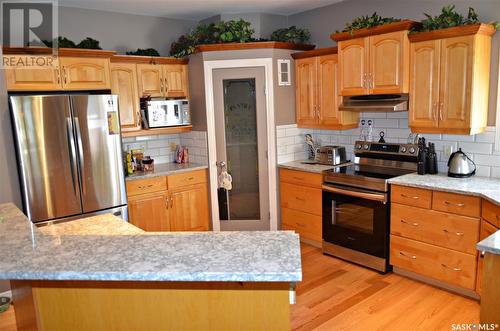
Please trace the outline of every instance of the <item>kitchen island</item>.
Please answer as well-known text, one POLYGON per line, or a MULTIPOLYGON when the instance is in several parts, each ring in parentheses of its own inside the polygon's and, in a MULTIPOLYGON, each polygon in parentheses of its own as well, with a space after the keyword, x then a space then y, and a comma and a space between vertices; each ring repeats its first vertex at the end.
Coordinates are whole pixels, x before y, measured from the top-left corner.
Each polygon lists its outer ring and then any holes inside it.
MULTIPOLYGON (((113 233, 112 226, 100 226, 95 230, 80 234, 75 223, 69 233, 48 228, 37 228, 12 204, 0 205, 0 248, 3 253, 0 262, 0 279, 11 280, 17 322, 19 330, 211 330, 237 329, 284 330, 290 328, 290 299, 295 283, 302 280, 299 239, 293 232, 270 232, 144 233, 122 228, 123 234, 113 233)), ((103 215, 93 221, 105 222, 103 215)), ((113 216, 108 215, 110 222, 117 221, 113 216)), ((75 222, 92 222, 84 220, 75 222)))

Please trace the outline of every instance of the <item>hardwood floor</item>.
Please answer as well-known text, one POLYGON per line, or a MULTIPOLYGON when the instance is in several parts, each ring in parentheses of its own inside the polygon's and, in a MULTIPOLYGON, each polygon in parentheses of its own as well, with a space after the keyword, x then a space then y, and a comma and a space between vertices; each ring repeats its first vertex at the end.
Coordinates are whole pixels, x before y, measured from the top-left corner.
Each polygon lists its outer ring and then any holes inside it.
MULTIPOLYGON (((303 280, 297 287, 297 303, 292 306, 292 329, 297 330, 406 330, 451 330, 454 323, 477 323, 479 319, 479 302, 463 297, 393 274, 382 275, 374 271, 334 258, 323 255, 320 249, 303 244, 302 251, 303 280)), ((0 314, 0 331, 15 331, 15 318, 12 306, 6 313, 0 314)))

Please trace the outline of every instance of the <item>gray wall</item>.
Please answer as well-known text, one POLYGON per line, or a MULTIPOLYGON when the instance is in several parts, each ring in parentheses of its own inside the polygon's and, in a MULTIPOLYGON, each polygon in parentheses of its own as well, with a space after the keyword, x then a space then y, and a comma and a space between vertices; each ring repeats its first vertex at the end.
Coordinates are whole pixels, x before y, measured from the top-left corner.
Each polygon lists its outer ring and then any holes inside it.
MULTIPOLYGON (((445 0, 348 0, 339 3, 289 16, 289 24, 308 28, 311 33, 311 41, 319 47, 333 46, 335 42, 330 39, 329 35, 337 30, 342 30, 347 22, 349 22, 354 18, 363 15, 370 15, 376 11, 379 15, 391 17, 406 18, 419 21, 425 18, 424 13, 435 15, 439 14, 442 7, 451 3, 456 5, 457 10, 466 15, 468 7, 473 7, 479 15, 479 19, 483 22, 500 21, 500 0, 457 0, 451 1, 445 0)), ((489 111, 489 125, 494 125, 498 77, 500 33, 496 33, 493 40, 490 86, 489 111)))
POLYGON ((64 7, 59 7, 59 35, 64 36, 76 42, 78 42, 86 37, 90 37, 99 40, 103 49, 110 50, 116 50, 121 53, 139 48, 154 48, 159 51, 161 55, 168 55, 171 43, 176 40, 179 36, 188 32, 190 28, 196 25, 197 21, 171 19, 109 12, 85 9, 64 7))
POLYGON ((275 124, 280 125, 293 124, 296 122, 295 115, 295 90, 294 86, 278 86, 277 75, 277 65, 276 61, 279 59, 291 59, 291 66, 292 82, 294 79, 294 71, 293 60, 290 55, 295 51, 276 49, 255 49, 257 50, 222 51, 206 52, 190 55, 189 68, 190 96, 193 125, 193 129, 199 131, 205 131, 207 126, 206 120, 205 87, 204 83, 203 62, 207 61, 237 59, 268 58, 273 58, 274 105, 275 117, 275 124))

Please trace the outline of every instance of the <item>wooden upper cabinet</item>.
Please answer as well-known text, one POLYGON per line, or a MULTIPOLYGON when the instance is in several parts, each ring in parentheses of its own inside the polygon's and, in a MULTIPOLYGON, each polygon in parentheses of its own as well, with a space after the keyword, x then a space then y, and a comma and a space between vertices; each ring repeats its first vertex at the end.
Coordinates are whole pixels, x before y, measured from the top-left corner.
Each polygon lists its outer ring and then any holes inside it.
POLYGON ((318 118, 316 110, 317 80, 317 57, 304 58, 296 61, 296 114, 297 124, 300 126, 313 126, 318 123, 318 118))
POLYGON ((338 108, 339 104, 338 87, 337 81, 338 73, 338 56, 335 54, 318 57, 318 64, 318 107, 320 118, 320 124, 325 125, 336 125, 340 123, 340 117, 341 115, 338 108))
POLYGON ((129 197, 129 213, 130 223, 146 231, 170 231, 169 209, 168 211, 169 197, 167 192, 153 193, 134 196, 129 197))
POLYGON ((471 88, 472 84, 473 50, 474 36, 466 36, 464 37, 449 38, 441 41, 441 49, 442 53, 441 64, 440 103, 439 107, 440 111, 439 127, 451 129, 467 129, 470 125, 471 88))
POLYGON ((102 90, 111 88, 110 82, 109 63, 109 58, 73 57, 60 57, 60 64, 62 72, 62 85, 65 90, 102 90))
MULTIPOLYGON (((487 125, 489 90, 489 86, 491 43, 491 34, 487 32, 463 36, 417 41, 411 43, 411 88, 409 118, 409 125, 413 132, 424 133, 475 134, 483 132, 487 125)), ((418 36, 418 40, 423 38, 418 36)))
POLYGON ((117 94, 119 101, 120 119, 122 131, 132 131, 141 129, 141 120, 139 105, 140 101, 138 95, 137 77, 136 64, 132 63, 110 63, 111 81, 111 90, 113 94, 117 94))
POLYGON ((162 65, 148 64, 137 64, 137 68, 139 93, 139 97, 142 97, 148 95, 152 97, 160 97, 164 96, 163 69, 162 65))
POLYGON ((207 183, 203 183, 176 189, 170 190, 171 194, 170 217, 171 224, 170 231, 208 231, 209 227, 208 196, 207 183))
POLYGON ((399 31, 395 32, 372 36, 368 38, 370 44, 369 48, 370 68, 368 75, 370 94, 408 93, 408 75, 409 53, 409 42, 407 37, 408 31, 399 31))
POLYGON ((441 51, 440 40, 431 40, 417 43, 412 43, 410 47, 411 58, 410 63, 410 74, 412 78, 410 85, 409 108, 409 126, 423 128, 438 128, 440 65, 441 51))
POLYGON ((368 89, 367 80, 369 61, 369 42, 368 38, 360 38, 339 42, 339 77, 338 81, 340 86, 340 95, 345 96, 368 94, 369 90, 368 89))
POLYGON ((188 78, 187 65, 181 64, 168 64, 163 66, 163 75, 165 94, 166 97, 186 97, 189 95, 188 88, 188 78))
POLYGON ((6 86, 8 91, 37 91, 58 90, 62 89, 61 79, 58 66, 51 68, 15 68, 5 69, 6 86))

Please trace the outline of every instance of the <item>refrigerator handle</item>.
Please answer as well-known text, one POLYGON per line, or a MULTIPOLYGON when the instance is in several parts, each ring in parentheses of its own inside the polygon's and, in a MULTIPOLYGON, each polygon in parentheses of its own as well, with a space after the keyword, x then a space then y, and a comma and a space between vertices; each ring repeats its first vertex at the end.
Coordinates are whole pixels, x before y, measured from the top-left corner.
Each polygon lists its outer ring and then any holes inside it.
POLYGON ((67 140, 70 157, 70 169, 72 180, 73 187, 75 194, 77 190, 77 189, 75 173, 76 161, 76 154, 73 133, 73 128, 72 123, 70 117, 66 118, 67 140))
POLYGON ((85 178, 84 159, 84 155, 80 128, 79 121, 78 117, 74 117, 75 127, 76 137, 78 145, 79 164, 81 177, 80 179, 82 191, 85 196, 86 190, 85 178))

